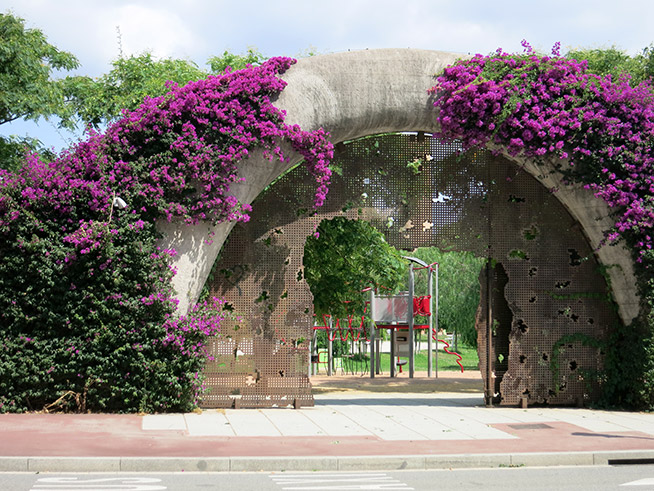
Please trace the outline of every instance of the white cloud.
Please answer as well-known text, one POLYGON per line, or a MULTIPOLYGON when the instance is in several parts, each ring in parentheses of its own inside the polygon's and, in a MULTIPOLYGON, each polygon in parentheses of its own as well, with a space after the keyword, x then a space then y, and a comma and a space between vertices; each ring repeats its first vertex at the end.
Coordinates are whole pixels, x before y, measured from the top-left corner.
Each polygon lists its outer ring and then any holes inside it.
POLYGON ((147 51, 158 57, 190 58, 196 53, 199 42, 193 30, 188 18, 184 19, 180 16, 181 9, 166 10, 156 7, 139 6, 136 2, 119 8, 116 13, 116 24, 120 29, 122 40, 122 47, 125 55, 139 54, 147 51), (180 10, 179 14, 176 10, 180 10))

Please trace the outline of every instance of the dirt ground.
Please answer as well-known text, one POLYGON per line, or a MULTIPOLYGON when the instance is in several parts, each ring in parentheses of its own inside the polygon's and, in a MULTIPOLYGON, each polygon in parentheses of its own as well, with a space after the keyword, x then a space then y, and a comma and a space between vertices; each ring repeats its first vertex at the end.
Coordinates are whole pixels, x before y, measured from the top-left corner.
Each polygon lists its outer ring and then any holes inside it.
POLYGON ((415 372, 414 378, 410 379, 406 370, 393 379, 387 374, 376 375, 372 380, 369 374, 361 375, 337 375, 329 376, 321 374, 310 377, 314 394, 342 391, 358 391, 382 393, 386 392, 403 393, 457 392, 470 393, 483 392, 484 387, 480 372, 476 371, 455 372, 451 371, 440 371, 437 378, 433 377, 428 378, 426 372, 415 372))

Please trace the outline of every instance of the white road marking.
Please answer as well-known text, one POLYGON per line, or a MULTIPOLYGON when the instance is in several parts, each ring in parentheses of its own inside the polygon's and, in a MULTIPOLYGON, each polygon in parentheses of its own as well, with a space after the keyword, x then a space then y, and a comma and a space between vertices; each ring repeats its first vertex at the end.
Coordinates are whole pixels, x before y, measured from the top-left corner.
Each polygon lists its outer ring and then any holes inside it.
POLYGON ((276 474, 270 475, 271 479, 285 490, 391 490, 400 490, 407 491, 415 489, 383 473, 359 473, 355 474, 349 473, 326 474, 322 473, 310 474, 276 474))
POLYGON ((654 478, 646 478, 626 483, 619 485, 622 486, 654 486, 654 478))
POLYGON ((93 479, 73 477, 46 477, 38 479, 32 487, 30 491, 96 491, 158 491, 167 490, 166 486, 155 484, 160 483, 162 479, 146 477, 97 478, 93 479))

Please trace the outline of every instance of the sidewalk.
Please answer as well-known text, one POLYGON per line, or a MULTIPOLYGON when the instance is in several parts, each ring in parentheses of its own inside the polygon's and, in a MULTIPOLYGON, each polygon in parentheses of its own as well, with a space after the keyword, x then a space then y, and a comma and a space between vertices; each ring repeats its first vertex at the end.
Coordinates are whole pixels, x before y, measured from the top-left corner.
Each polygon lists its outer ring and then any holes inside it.
POLYGON ((49 414, 0 415, 0 471, 224 471, 339 470, 521 466, 526 465, 594 465, 627 460, 654 460, 654 414, 602 411, 572 408, 484 408, 479 373, 464 376, 440 376, 438 380, 422 378, 374 379, 355 377, 314 378, 316 406, 312 408, 292 409, 272 409, 208 410, 200 413, 151 415, 55 415, 49 414))

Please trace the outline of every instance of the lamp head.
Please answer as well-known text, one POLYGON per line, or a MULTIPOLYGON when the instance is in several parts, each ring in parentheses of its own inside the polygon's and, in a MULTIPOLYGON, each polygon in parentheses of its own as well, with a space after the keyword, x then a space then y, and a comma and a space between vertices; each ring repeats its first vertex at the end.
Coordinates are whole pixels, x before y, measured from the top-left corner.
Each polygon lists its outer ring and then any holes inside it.
POLYGON ((114 197, 113 204, 113 206, 121 210, 125 209, 127 207, 127 203, 122 199, 119 197, 114 197))

